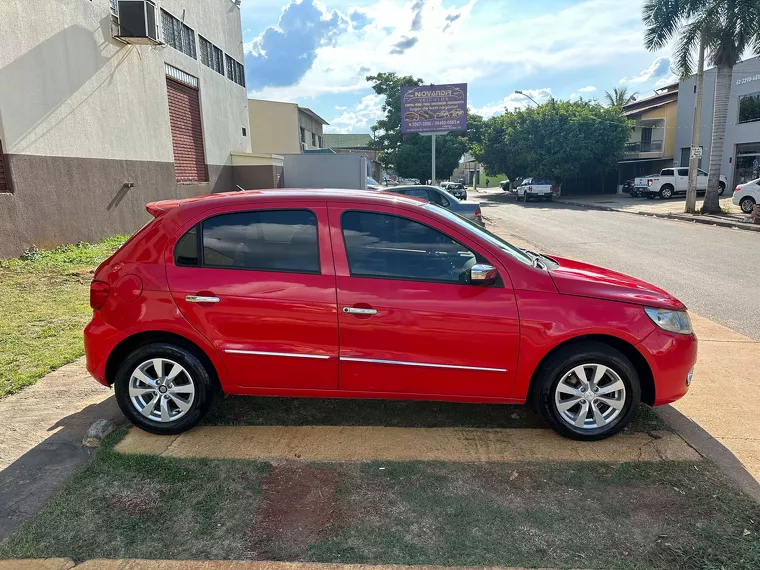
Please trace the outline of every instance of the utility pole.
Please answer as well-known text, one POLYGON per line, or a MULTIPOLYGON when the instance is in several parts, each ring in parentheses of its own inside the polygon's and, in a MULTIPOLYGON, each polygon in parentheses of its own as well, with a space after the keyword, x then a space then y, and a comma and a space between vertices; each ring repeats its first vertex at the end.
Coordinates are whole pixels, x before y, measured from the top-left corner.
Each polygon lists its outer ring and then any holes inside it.
POLYGON ((436 186, 436 134, 432 134, 432 168, 431 185, 436 186))
POLYGON ((705 45, 704 33, 700 39, 697 79, 696 77, 696 97, 692 129, 692 139, 690 153, 688 184, 686 198, 685 213, 696 214, 696 201, 697 181, 699 158, 697 154, 700 147, 700 132, 703 96, 705 45))

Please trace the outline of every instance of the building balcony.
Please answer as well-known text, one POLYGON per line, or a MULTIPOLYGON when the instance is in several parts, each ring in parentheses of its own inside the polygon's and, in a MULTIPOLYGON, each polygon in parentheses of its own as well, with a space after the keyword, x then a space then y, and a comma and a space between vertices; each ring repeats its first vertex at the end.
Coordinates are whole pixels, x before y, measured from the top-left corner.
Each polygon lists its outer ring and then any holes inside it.
POLYGON ((627 143, 625 147, 625 155, 636 155, 646 153, 663 153, 663 140, 652 140, 650 141, 636 141, 627 143))

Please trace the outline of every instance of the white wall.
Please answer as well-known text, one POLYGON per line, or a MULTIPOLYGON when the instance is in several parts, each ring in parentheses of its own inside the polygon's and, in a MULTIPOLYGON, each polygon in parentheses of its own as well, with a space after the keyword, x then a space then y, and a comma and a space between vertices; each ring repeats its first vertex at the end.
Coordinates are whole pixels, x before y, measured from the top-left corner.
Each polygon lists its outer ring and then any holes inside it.
MULTIPOLYGON (((169 46, 158 47, 126 45, 113 39, 108 0, 0 0, 0 136, 6 153, 165 162, 173 162, 165 80, 164 61, 200 79, 201 101, 207 164, 230 164, 230 151, 250 152, 249 138, 242 136, 242 128, 248 126, 246 89, 169 46)), ((202 35, 242 62, 243 50, 239 11, 230 0, 161 0, 160 5, 179 18, 185 9, 185 23, 202 35)))
POLYGON ((366 167, 366 158, 361 155, 323 154, 292 154, 284 156, 284 188, 325 188, 366 189, 367 182, 366 167))

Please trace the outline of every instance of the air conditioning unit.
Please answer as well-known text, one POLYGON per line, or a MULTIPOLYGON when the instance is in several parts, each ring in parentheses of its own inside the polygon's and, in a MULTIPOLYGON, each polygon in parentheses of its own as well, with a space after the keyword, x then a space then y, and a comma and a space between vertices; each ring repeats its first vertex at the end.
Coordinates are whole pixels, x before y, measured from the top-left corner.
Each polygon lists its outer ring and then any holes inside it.
POLYGON ((118 10, 119 32, 116 38, 127 43, 138 44, 159 44, 156 20, 156 6, 152 0, 118 0, 118 10))

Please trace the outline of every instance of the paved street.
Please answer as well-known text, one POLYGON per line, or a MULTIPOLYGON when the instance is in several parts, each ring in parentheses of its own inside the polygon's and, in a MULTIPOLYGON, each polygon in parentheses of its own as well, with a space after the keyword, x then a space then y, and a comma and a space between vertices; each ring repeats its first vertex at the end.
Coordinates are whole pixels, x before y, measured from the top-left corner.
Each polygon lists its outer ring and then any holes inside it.
POLYGON ((748 336, 760 341, 760 269, 757 264, 757 254, 760 250, 760 237, 757 233, 653 218, 625 213, 600 211, 547 202, 516 203, 514 198, 500 193, 480 195, 471 192, 471 199, 481 201, 484 215, 491 224, 526 241, 536 250, 600 265, 636 276, 659 286, 679 297, 691 310, 748 336))

